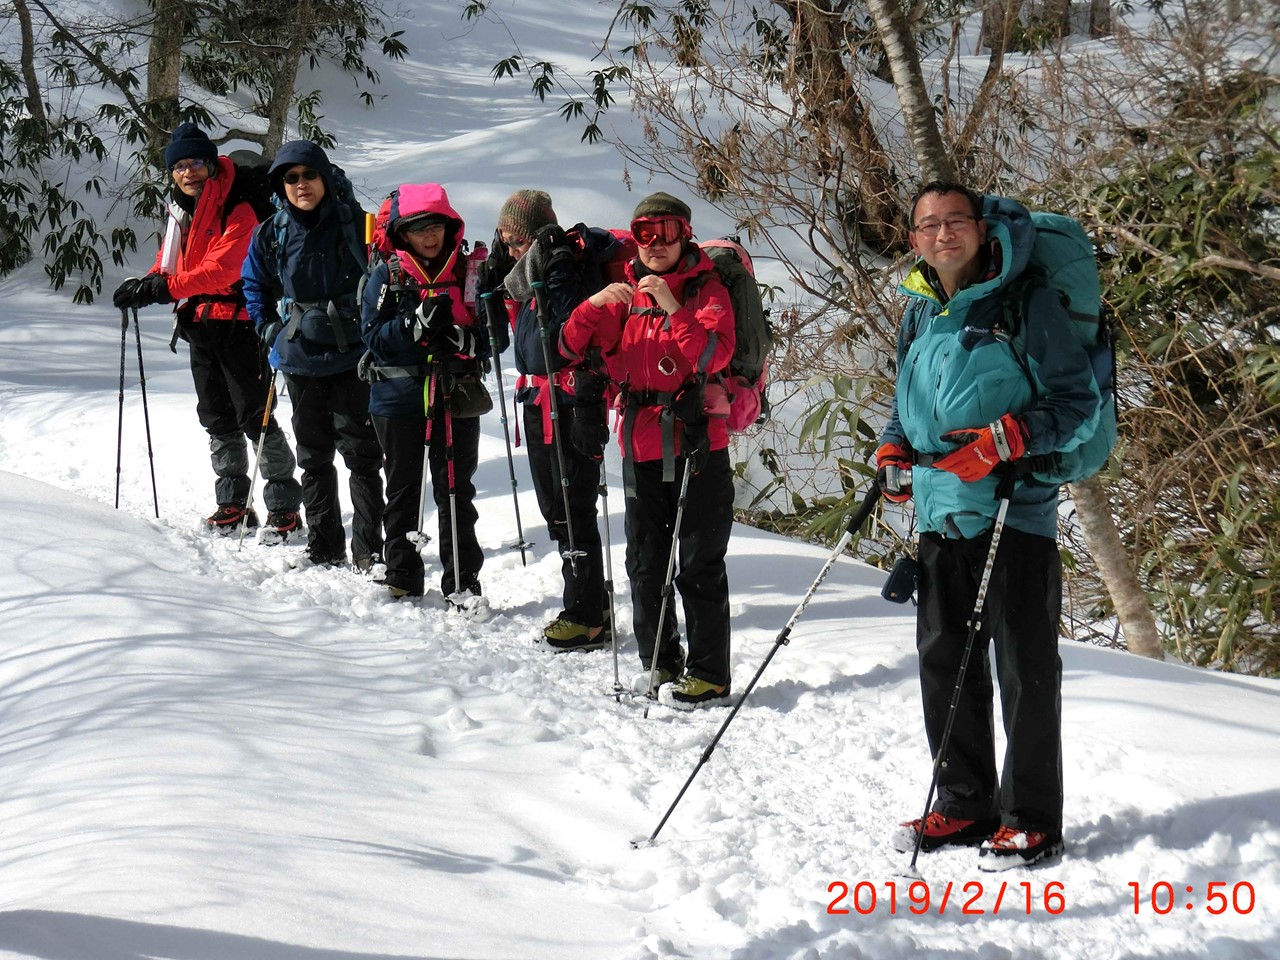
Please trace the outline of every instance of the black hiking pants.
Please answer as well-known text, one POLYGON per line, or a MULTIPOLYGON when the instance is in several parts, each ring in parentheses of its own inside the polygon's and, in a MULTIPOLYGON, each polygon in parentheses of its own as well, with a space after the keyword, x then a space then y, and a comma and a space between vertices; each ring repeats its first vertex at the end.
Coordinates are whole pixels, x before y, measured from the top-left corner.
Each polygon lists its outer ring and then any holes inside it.
MULTIPOLYGON (((562 554, 563 606, 561 618, 590 627, 599 627, 606 623, 608 615, 604 575, 603 551, 597 516, 597 504, 601 464, 577 451, 565 432, 561 443, 568 480, 568 500, 576 550, 585 554, 577 558, 577 574, 565 553, 569 548, 568 529, 565 520, 565 502, 554 444, 544 435, 542 410, 535 402, 524 405, 524 424, 529 463, 538 504, 549 533, 562 554)), ((558 408, 564 417, 570 407, 562 402, 558 408)))
POLYGON ((416 417, 390 417, 374 415, 373 421, 383 453, 386 479, 386 505, 383 517, 385 539, 386 585, 406 590, 414 597, 424 594, 424 565, 417 544, 409 537, 418 531, 423 476, 423 463, 425 447, 425 415, 416 417))
MULTIPOLYGON (((704 469, 691 477, 679 534, 674 582, 681 598, 688 641, 687 671, 694 676, 715 685, 730 685, 729 589, 725 560, 733 519, 733 478, 727 449, 712 452, 704 469)), ((642 663, 648 668, 655 646, 666 572, 674 536, 681 476, 686 466, 678 461, 675 482, 663 482, 661 459, 634 463, 635 495, 625 500, 626 566, 631 586, 634 627, 642 663)), ((657 665, 670 669, 678 668, 682 660, 674 599, 669 600, 657 665)))
MULTIPOLYGON (((180 335, 188 342, 190 366, 197 397, 197 416, 209 436, 211 463, 216 476, 215 495, 217 504, 245 504, 249 493, 250 445, 258 443, 271 374, 257 335, 249 321, 217 320, 194 322, 187 320, 180 325, 180 335)), ((268 511, 297 511, 301 501, 301 488, 294 476, 296 463, 292 450, 272 411, 259 469, 264 479, 264 498, 268 511)))
POLYGON ((356 561, 381 553, 383 547, 382 524, 383 509, 382 453, 368 410, 369 386, 353 370, 324 376, 286 375, 299 463, 302 468, 302 491, 308 528, 308 552, 314 559, 339 560, 346 556, 346 541, 339 495, 335 453, 340 453, 348 470, 353 513, 351 554, 356 561))
MULTIPOLYGON (((1056 541, 1005 527, 1000 541, 973 650, 964 679, 934 808, 947 816, 969 819, 998 818, 1002 824, 1020 829, 1060 834, 1063 803, 1061 748, 1061 662, 1058 652, 1058 627, 1061 604, 1061 564, 1056 541), (1001 774, 997 782, 993 720, 993 685, 988 644, 993 642, 1007 745, 1001 774)), ((990 533, 974 539, 949 539, 927 532, 919 540, 920 573, 917 642, 926 731, 933 757, 941 740, 990 543, 990 533)))

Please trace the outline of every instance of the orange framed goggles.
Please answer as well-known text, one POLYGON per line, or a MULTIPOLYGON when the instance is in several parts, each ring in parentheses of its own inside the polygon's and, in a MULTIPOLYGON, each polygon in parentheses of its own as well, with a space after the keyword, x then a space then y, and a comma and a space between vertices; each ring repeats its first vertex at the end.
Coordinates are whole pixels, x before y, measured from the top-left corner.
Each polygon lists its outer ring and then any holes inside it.
POLYGON ((680 217, 664 217, 660 218, 640 218, 632 221, 630 229, 639 247, 648 247, 655 243, 666 245, 691 239, 692 233, 690 222, 680 217))

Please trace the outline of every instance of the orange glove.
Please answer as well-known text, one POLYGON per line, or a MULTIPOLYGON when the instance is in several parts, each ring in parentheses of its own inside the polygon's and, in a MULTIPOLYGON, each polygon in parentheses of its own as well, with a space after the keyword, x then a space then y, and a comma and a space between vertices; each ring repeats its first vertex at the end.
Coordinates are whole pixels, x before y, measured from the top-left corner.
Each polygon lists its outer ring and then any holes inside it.
POLYGON ((912 497, 911 474, 913 459, 911 452, 898 444, 885 443, 876 450, 877 482, 884 498, 896 503, 904 503, 912 497))
POLYGON ((942 439, 965 445, 936 461, 932 466, 952 473, 965 482, 973 482, 987 477, 999 463, 1017 460, 1025 453, 1027 437, 1026 427, 1021 420, 1008 413, 996 421, 982 428, 950 431, 942 439))

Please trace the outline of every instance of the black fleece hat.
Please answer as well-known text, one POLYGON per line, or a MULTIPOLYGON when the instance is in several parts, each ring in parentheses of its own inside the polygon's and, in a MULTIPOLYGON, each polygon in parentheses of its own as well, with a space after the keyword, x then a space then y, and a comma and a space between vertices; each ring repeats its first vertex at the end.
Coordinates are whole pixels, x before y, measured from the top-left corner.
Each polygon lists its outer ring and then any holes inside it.
POLYGON ((164 160, 166 168, 170 169, 182 159, 202 159, 211 166, 216 163, 218 152, 216 147, 210 139, 196 124, 188 122, 180 125, 173 131, 170 145, 165 149, 164 160))

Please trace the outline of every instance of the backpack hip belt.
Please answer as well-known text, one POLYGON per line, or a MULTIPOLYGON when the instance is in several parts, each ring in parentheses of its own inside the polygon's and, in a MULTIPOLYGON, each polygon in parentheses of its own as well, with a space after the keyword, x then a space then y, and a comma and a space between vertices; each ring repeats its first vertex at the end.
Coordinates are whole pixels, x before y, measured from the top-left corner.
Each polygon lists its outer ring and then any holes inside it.
POLYGON ((291 300, 287 304, 289 319, 284 329, 286 339, 291 342, 297 337, 299 326, 305 313, 313 309, 324 309, 335 337, 335 342, 340 352, 346 352, 352 345, 344 330, 344 325, 349 322, 355 322, 353 318, 349 319, 343 317, 335 301, 330 300, 326 303, 291 300))

